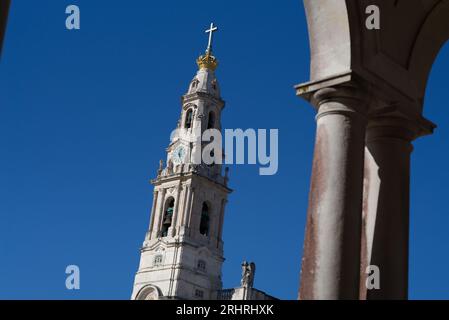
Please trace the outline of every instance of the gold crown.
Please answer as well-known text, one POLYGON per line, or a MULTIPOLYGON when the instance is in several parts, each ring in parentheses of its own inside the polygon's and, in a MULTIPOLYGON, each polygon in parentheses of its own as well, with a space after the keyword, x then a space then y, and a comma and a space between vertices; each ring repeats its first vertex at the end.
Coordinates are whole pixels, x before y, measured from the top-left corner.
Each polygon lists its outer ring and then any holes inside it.
POLYGON ((218 60, 208 52, 207 51, 205 55, 201 55, 197 60, 198 67, 201 69, 203 68, 212 70, 214 72, 218 65, 218 60))

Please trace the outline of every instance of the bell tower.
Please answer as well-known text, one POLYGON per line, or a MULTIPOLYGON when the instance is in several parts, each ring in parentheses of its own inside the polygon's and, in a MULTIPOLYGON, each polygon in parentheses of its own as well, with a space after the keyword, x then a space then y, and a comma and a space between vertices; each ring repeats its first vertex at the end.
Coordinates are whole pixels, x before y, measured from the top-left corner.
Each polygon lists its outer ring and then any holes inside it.
POLYGON ((206 52, 197 59, 199 69, 190 84, 187 92, 182 98, 181 114, 176 129, 172 135, 167 151, 167 158, 165 162, 161 160, 156 179, 150 180, 154 187, 150 224, 143 243, 139 268, 135 277, 132 299, 144 300, 153 299, 217 299, 217 294, 222 288, 221 274, 222 264, 224 260, 222 234, 225 208, 228 194, 233 191, 227 187, 227 169, 223 172, 221 164, 205 164, 200 157, 203 144, 199 138, 205 130, 212 129, 221 130, 221 113, 225 104, 221 98, 219 86, 215 74, 218 62, 212 52, 212 44, 213 34, 217 29, 212 23, 210 29, 205 32, 209 34, 209 42, 206 52))

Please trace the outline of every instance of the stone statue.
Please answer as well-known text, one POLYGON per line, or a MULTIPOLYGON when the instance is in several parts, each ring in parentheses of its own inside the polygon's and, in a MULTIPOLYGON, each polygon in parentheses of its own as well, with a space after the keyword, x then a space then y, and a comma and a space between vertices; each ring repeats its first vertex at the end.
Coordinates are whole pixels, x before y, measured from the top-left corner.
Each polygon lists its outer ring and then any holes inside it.
POLYGON ((242 273, 241 286, 243 287, 252 288, 254 284, 255 270, 256 268, 255 263, 251 262, 251 263, 244 261, 242 264, 242 273))
POLYGON ((162 159, 161 159, 159 163, 158 176, 160 176, 162 174, 164 163, 162 159))
POLYGON ((167 168, 167 172, 168 174, 172 174, 173 172, 173 161, 172 163, 171 158, 168 162, 167 168))

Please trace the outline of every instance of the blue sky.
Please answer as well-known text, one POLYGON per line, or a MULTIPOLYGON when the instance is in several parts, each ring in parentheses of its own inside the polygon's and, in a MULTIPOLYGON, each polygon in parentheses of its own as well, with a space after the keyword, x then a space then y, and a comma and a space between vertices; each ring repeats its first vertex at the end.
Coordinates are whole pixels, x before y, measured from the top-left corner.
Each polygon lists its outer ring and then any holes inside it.
MULTIPOLYGON (((0 299, 129 299, 139 259, 139 251, 149 220, 152 192, 148 180, 154 176, 180 112, 180 99, 196 71, 195 58, 205 50, 207 38, 203 31, 213 20, 219 27, 214 48, 220 64, 217 74, 227 105, 223 113, 223 128, 279 128, 279 173, 273 176, 259 176, 257 166, 232 166, 230 185, 235 191, 229 198, 224 227, 225 257, 223 278, 226 288, 239 285, 241 260, 251 260, 257 263, 255 286, 282 299, 294 299, 297 292, 315 129, 313 108, 295 96, 293 85, 308 80, 309 60, 307 28, 301 1, 270 2, 229 0, 217 2, 155 1, 133 0, 131 5, 120 5, 113 0, 44 1, 13 1, 0 72, 0 299), (71 263, 81 267, 81 291, 65 290, 65 267, 71 263), (75 3, 81 8, 81 31, 65 30, 65 7, 75 3)), ((439 56, 430 80, 425 115, 439 125, 435 135, 417 140, 412 161, 410 274, 410 297, 420 299, 449 297, 449 215, 449 170, 449 119, 446 115, 449 50, 447 46, 439 56)))

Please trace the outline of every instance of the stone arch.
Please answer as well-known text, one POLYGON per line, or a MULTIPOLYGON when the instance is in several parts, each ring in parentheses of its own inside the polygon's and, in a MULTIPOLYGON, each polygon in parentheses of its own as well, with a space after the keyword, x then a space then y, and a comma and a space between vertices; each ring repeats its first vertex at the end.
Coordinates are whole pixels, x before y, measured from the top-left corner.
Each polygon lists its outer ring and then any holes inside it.
MULTIPOLYGON (((434 61, 440 49, 449 37, 449 0, 430 0, 426 1, 412 0, 348 0, 322 1, 304 0, 305 10, 308 24, 311 60, 310 65, 310 79, 312 83, 331 79, 332 84, 348 82, 357 78, 376 91, 376 95, 385 100, 382 107, 400 102, 399 112, 410 118, 422 112, 427 79, 434 61), (381 11, 381 30, 369 30, 365 27, 366 7, 373 4, 379 6, 381 11)), ((300 94, 309 89, 310 83, 306 83, 300 94)))
POLYGON ((413 236, 410 240, 410 291, 415 299, 422 298, 427 291, 430 299, 446 299, 445 285, 449 280, 449 276, 445 273, 449 264, 441 255, 441 251, 447 251, 447 245, 449 241, 449 235, 447 231, 448 222, 444 213, 447 208, 447 197, 449 193, 446 184, 448 173, 446 166, 448 159, 447 151, 449 147, 448 137, 449 138, 446 103, 447 87, 446 75, 449 71, 449 41, 446 42, 438 53, 429 75, 425 98, 427 110, 423 110, 434 119, 441 119, 441 125, 438 130, 438 136, 430 137, 416 146, 413 157, 413 162, 421 165, 415 165, 414 178, 412 182, 412 189, 415 197, 411 199, 412 213, 410 217, 411 232, 413 236), (425 192, 427 186, 432 186, 433 193, 425 192), (431 202, 432 210, 427 210, 427 204, 431 202), (423 148, 427 149, 425 153, 421 152, 423 148), (431 235, 427 230, 432 230, 431 235))
POLYGON ((409 68, 410 72, 415 80, 418 96, 421 101, 421 106, 423 106, 423 101, 425 94, 427 82, 434 62, 441 49, 449 39, 449 1, 440 1, 426 19, 416 39, 410 59, 409 68))
POLYGON ((195 109, 193 110, 197 109, 197 105, 196 105, 193 103, 188 103, 184 105, 183 106, 183 110, 185 111, 190 108, 195 109))
POLYGON ((296 86, 298 95, 311 102, 318 111, 316 144, 302 269, 300 297, 307 299, 355 299, 359 297, 363 299, 406 299, 408 295, 408 241, 410 158, 412 143, 418 137, 432 133, 436 126, 422 115, 426 86, 434 60, 449 37, 449 0, 338 0, 328 1, 304 0, 309 30, 311 60, 309 82, 296 86), (364 286, 364 266, 372 264, 382 267, 381 290, 368 292, 364 286), (368 15, 365 9, 370 5, 378 5, 381 13, 381 29, 369 30, 364 26, 368 15), (338 129, 332 134, 322 134, 330 127, 338 129), (329 217, 338 217, 334 222, 329 223, 329 217), (328 188, 328 181, 333 181, 332 188, 328 188), (336 244, 331 251, 328 243, 336 244))
POLYGON ((159 300, 162 295, 161 291, 157 286, 151 285, 147 285, 140 289, 137 295, 136 296, 136 300, 159 300))
POLYGON ((310 67, 310 76, 311 80, 318 79, 350 70, 351 64, 351 41, 350 28, 346 4, 344 1, 326 1, 326 5, 320 4, 321 1, 311 0, 305 0, 304 3, 306 14, 309 33, 309 41, 311 58, 310 67))

